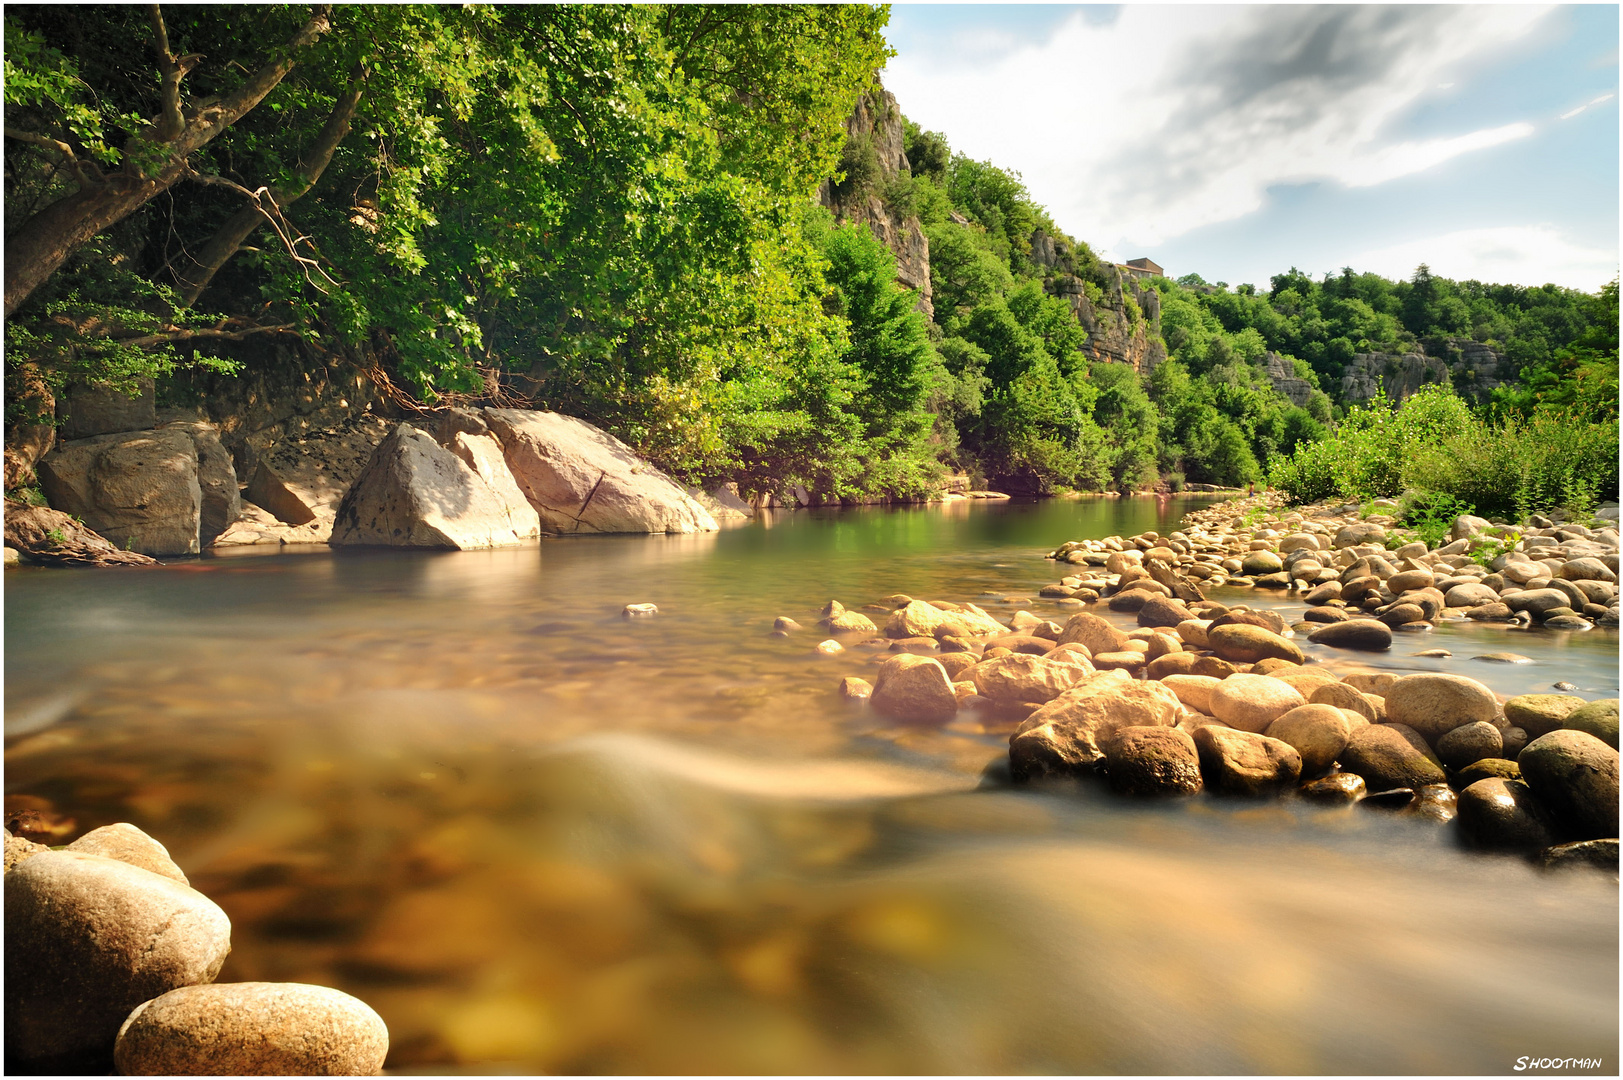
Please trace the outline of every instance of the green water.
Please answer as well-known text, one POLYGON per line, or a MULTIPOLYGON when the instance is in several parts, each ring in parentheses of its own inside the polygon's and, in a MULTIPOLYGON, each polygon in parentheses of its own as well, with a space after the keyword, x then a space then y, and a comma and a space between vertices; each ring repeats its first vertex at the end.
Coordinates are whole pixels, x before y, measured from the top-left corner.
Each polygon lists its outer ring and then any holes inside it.
MULTIPOLYGON (((1617 1052, 1617 888, 1590 876, 1544 878, 1515 860, 1465 855, 1446 831, 1366 812, 1196 802, 1144 808, 1083 788, 1035 792, 981 788, 980 771, 1005 752, 1008 728, 967 715, 939 729, 897 725, 837 699, 840 677, 872 674, 873 654, 818 655, 817 608, 832 598, 855 608, 895 592, 1058 616, 1035 591, 1059 575, 1040 555, 1065 540, 1172 527, 1195 500, 1088 500, 791 513, 708 536, 590 538, 513 551, 247 554, 140 572, 6 572, 6 793, 45 797, 84 828, 127 819, 164 841, 193 882, 232 916, 234 951, 221 980, 300 980, 336 986, 369 1001, 391 1027, 391 1071, 823 1073, 968 1072, 1512 1072, 1517 1055, 1614 1056, 1617 1052), (780 614, 808 627, 784 639, 767 634, 780 614), (657 603, 657 618, 624 620, 623 604, 657 603)), ((1459 670, 1509 694, 1572 680, 1590 697, 1616 696, 1618 637, 1444 626, 1373 661, 1390 670, 1459 670), (1514 668, 1470 659, 1505 649, 1538 661, 1514 668), (1409 656, 1441 645, 1448 661, 1409 656)))

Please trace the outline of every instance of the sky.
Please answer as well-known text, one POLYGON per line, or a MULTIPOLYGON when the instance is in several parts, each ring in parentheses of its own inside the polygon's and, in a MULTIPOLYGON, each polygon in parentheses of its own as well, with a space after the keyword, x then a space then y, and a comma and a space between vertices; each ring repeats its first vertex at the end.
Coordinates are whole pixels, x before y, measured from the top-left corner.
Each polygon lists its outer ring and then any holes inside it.
POLYGON ((1259 284, 1293 266, 1318 276, 1345 267, 1406 279, 1422 261, 1438 276, 1527 285, 1552 283, 1593 291, 1618 274, 1619 218, 1618 6, 1243 6, 1132 4, 1115 6, 894 4, 886 36, 895 53, 881 77, 909 119, 944 134, 955 151, 1018 173, 1060 228, 1116 262, 1147 255, 1175 278, 1194 271, 1210 282, 1259 284))

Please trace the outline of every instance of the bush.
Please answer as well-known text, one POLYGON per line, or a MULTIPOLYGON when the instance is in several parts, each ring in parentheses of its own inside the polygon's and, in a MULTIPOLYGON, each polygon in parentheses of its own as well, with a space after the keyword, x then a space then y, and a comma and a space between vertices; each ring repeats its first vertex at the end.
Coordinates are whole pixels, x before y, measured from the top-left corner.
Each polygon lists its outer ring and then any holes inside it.
POLYGON ((1474 422, 1466 405, 1447 387, 1424 387, 1396 408, 1382 395, 1365 406, 1354 406, 1340 425, 1325 440, 1300 446, 1291 457, 1276 459, 1269 483, 1285 492, 1292 503, 1310 502, 1338 495, 1355 501, 1398 496, 1410 485, 1440 491, 1453 490, 1444 485, 1411 482, 1405 474, 1416 454, 1463 435, 1474 422))
POLYGON ((1410 464, 1408 473, 1417 487, 1449 492, 1477 506, 1483 514, 1520 521, 1532 514, 1559 508, 1573 514, 1587 514, 1601 497, 1615 497, 1618 486, 1618 424, 1585 424, 1566 416, 1536 415, 1530 422, 1511 416, 1500 425, 1479 420, 1450 441, 1421 449, 1410 464))
POLYGON ((1476 514, 1476 506, 1461 501, 1449 494, 1411 489, 1405 492, 1398 521, 1407 527, 1430 548, 1438 547, 1449 534, 1453 521, 1463 514, 1476 514))
POLYGON ((1512 416, 1499 423, 1471 414, 1458 397, 1445 387, 1426 387, 1392 411, 1382 399, 1351 410, 1341 425, 1324 441, 1300 446, 1293 455, 1277 462, 1269 479, 1295 504, 1338 496, 1358 501, 1416 490, 1415 520, 1425 521, 1445 513, 1444 498, 1482 514, 1522 520, 1528 515, 1559 508, 1572 513, 1587 513, 1599 498, 1616 496, 1618 488, 1618 423, 1585 423, 1571 416, 1539 414, 1529 421, 1512 416))

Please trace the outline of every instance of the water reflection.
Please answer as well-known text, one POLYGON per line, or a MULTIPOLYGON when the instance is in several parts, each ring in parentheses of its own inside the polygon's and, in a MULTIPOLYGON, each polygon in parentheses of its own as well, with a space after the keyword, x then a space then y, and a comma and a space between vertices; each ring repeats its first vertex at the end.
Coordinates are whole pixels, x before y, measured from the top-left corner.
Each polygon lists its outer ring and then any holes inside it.
MULTIPOLYGON (((1144 809, 1082 791, 974 790, 1007 736, 969 724, 902 730, 836 700, 831 688, 872 658, 816 656, 816 631, 774 640, 765 633, 780 613, 811 625, 826 598, 857 605, 894 592, 980 602, 1001 616, 1015 608, 978 595, 1029 596, 1056 575, 1037 555, 1064 540, 1155 526, 1153 500, 790 514, 703 538, 591 538, 494 553, 348 553, 217 560, 148 574, 7 573, 7 790, 50 797, 87 827, 129 819, 164 839, 193 880, 233 917, 235 950, 221 978, 316 981, 370 1001, 391 1026, 391 1068, 422 1071, 701 1072, 1501 1072, 1527 1052, 1606 1056, 1617 1049, 1617 891, 1591 878, 1543 879, 1513 860, 1470 858, 1424 827, 1375 815, 1212 803, 1144 809), (622 605, 658 602, 658 619, 625 621, 622 605)), ((1546 687, 1560 677, 1615 695, 1617 635, 1526 635, 1447 625, 1374 661, 1384 668, 1462 670, 1507 693, 1546 687), (1469 656, 1508 648, 1541 661, 1531 668, 1474 663, 1469 656), (1437 645, 1456 653, 1442 662, 1407 655, 1437 645)))

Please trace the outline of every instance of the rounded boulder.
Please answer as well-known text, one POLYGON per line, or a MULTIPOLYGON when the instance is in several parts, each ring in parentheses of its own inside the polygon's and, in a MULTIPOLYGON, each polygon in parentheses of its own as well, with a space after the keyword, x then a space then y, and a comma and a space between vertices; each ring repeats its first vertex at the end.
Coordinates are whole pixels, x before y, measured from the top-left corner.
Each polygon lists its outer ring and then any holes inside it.
MULTIPOLYGON (((1527 784, 1567 830, 1577 839, 1596 839, 1616 836, 1619 826, 1619 752, 1587 732, 1559 730, 1534 739, 1520 752, 1517 763, 1527 784)), ((38 856, 24 866, 38 862, 38 856)))
POLYGON ((1449 769, 1457 770, 1483 759, 1497 759, 1503 753, 1503 740, 1499 729, 1489 722, 1478 721, 1457 728, 1442 735, 1436 740, 1436 751, 1439 758, 1449 769))
POLYGON ((1307 703, 1304 697, 1291 686, 1273 677, 1247 674, 1236 674, 1220 681, 1210 692, 1209 701, 1211 714, 1238 730, 1261 734, 1280 716, 1307 703))
POLYGON ((1398 678, 1385 695, 1387 722, 1414 728, 1431 743, 1454 728, 1480 721, 1492 721, 1498 712, 1497 700, 1490 689, 1476 680, 1457 675, 1438 673, 1419 673, 1398 678))
POLYGON ((357 998, 327 987, 295 983, 251 982, 178 988, 141 1005, 131 1013, 118 1033, 114 1059, 122 1075, 325 1076, 334 1075, 379 1076, 389 1045, 387 1027, 375 1011, 357 998))
POLYGON ((35 1061, 63 1061, 83 1055, 110 1055, 120 1025, 134 1007, 179 987, 212 982, 230 950, 230 922, 224 912, 200 892, 143 868, 99 855, 70 851, 46 851, 33 856, 5 875, 5 1010, 9 1056, 35 1061))
POLYGON ((1504 703, 1504 717, 1510 724, 1523 728, 1531 738, 1536 738, 1561 728, 1568 716, 1587 703, 1581 698, 1567 694, 1525 694, 1510 698, 1504 703))
POLYGON ((1391 629, 1379 621, 1365 618, 1353 618, 1345 621, 1326 624, 1310 633, 1307 639, 1311 642, 1332 647, 1368 651, 1385 651, 1391 647, 1392 637, 1391 629))
POLYGON ((957 713, 957 699, 946 671, 934 658, 904 653, 887 660, 880 666, 869 703, 878 712, 896 719, 911 722, 937 723, 949 720, 957 713))
POLYGON ((1295 785, 1301 773, 1302 762, 1297 750, 1282 741, 1251 732, 1213 726, 1202 726, 1192 735, 1199 754, 1202 775, 1207 786, 1217 793, 1252 798, 1275 795, 1295 785))
POLYGON ((1122 728, 1105 746, 1106 764, 1112 788, 1119 794, 1134 796, 1157 796, 1198 794, 1203 786, 1198 752, 1193 737, 1178 728, 1152 726, 1122 728))
POLYGON ((93 829, 67 846, 67 850, 103 856, 140 867, 188 886, 189 881, 162 844, 132 824, 117 823, 93 829))
POLYGON ((1301 664, 1305 658, 1300 648, 1271 630, 1244 623, 1230 623, 1209 629, 1207 635, 1209 648, 1224 660, 1241 663, 1252 663, 1271 658, 1301 664))
POLYGON ((1460 829, 1467 842, 1473 847, 1496 850, 1528 850, 1545 848, 1554 842, 1555 835, 1550 816, 1527 784, 1519 780, 1499 778, 1486 778, 1474 782, 1459 793, 1457 807, 1460 829))
POLYGON ((1563 725, 1566 729, 1588 732, 1616 750, 1619 744, 1619 699, 1601 699, 1586 704, 1574 710, 1566 716, 1563 725))
POLYGON ((1400 788, 1418 788, 1426 785, 1444 782, 1446 778, 1440 766, 1431 756, 1424 739, 1410 727, 1392 724, 1372 724, 1354 731, 1340 759, 1343 769, 1363 776, 1370 790, 1376 792, 1400 788))
POLYGON ((1271 723, 1266 731, 1267 737, 1279 740, 1293 747, 1301 757, 1301 774, 1315 775, 1329 768, 1345 748, 1350 738, 1350 725, 1340 709, 1326 704, 1306 704, 1286 712, 1271 723))

